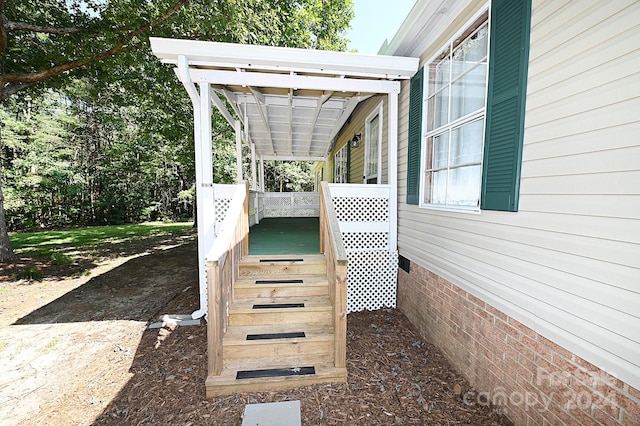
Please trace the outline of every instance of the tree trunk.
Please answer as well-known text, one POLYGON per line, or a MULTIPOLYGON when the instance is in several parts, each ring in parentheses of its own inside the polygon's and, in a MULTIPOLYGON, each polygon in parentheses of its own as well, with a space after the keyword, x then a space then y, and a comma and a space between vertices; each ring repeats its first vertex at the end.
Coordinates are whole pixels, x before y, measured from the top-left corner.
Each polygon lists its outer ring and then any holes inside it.
POLYGON ((13 262, 17 260, 17 256, 14 254, 8 234, 5 217, 4 202, 2 191, 1 182, 0 185, 0 262, 13 262))
MULTIPOLYGON (((4 203, 4 198, 2 190, 1 178, 2 174, 2 168, 0 162, 0 262, 13 262, 17 260, 17 257, 14 253, 9 239, 5 216, 4 203)), ((0 132, 0 149, 2 146, 2 136, 0 132)))

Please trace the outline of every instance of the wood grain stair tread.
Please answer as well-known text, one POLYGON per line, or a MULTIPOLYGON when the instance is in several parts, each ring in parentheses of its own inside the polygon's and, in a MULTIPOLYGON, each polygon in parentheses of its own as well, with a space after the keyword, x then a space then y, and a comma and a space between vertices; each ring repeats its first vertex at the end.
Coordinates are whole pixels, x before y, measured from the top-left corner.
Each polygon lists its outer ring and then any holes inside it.
POLYGON ((251 255, 243 257, 240 262, 240 265, 253 264, 262 264, 272 262, 281 264, 306 262, 311 263, 325 263, 325 257, 321 254, 315 254, 311 255, 307 254, 305 255, 251 255), (291 260, 296 259, 295 262, 291 260))
MULTIPOLYGON (((325 364, 310 365, 315 368, 315 374, 272 377, 265 377, 237 380, 236 378, 238 371, 246 371, 247 368, 254 369, 254 366, 248 366, 245 364, 235 365, 231 364, 225 366, 220 376, 209 376, 206 380, 206 391, 207 397, 211 397, 236 392, 278 391, 295 387, 327 382, 342 383, 346 382, 347 378, 347 372, 346 368, 336 368, 331 365, 325 364)), ((263 366, 258 369, 273 369, 278 368, 287 369, 291 369, 308 366, 289 364, 276 363, 263 366)))
POLYGON ((322 274, 326 275, 326 261, 324 255, 306 255, 302 256, 247 256, 240 261, 239 270, 240 277, 265 277, 275 275, 315 275, 322 274))
POLYGON ((292 297, 301 296, 317 296, 328 295, 329 288, 326 276, 320 275, 282 275, 264 276, 242 277, 235 282, 234 292, 236 299, 249 298, 292 297), (301 282, 286 282, 291 280, 299 281, 301 282))
POLYGON ((229 306, 231 316, 234 312, 245 311, 257 311, 252 307, 255 305, 265 305, 272 304, 276 305, 285 304, 304 304, 304 307, 294 308, 276 308, 272 310, 281 312, 289 310, 321 310, 332 309, 328 296, 304 296, 300 297, 247 298, 237 299, 229 306))
POLYGON ((268 324, 264 325, 229 326, 224 336, 223 344, 234 342, 251 342, 246 339, 247 335, 266 334, 274 334, 292 332, 304 332, 307 339, 327 335, 333 337, 333 327, 329 325, 313 324, 268 324))
POLYGON ((273 285, 284 286, 319 285, 328 285, 328 281, 326 275, 320 274, 301 275, 293 274, 273 274, 275 275, 261 276, 240 276, 235 283, 235 287, 260 286, 269 286, 273 285), (293 280, 301 280, 303 283, 295 282, 290 282, 293 280), (256 283, 256 281, 260 281, 260 283, 256 283))

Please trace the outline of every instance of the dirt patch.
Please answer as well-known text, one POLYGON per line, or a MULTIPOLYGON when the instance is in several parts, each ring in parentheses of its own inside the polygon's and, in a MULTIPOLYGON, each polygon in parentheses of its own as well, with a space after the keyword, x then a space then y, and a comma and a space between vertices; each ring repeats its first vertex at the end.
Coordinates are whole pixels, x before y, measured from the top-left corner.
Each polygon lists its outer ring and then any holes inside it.
POLYGON ((206 375, 206 326, 145 330, 148 319, 164 313, 189 313, 198 308, 194 241, 173 248, 153 250, 147 255, 129 259, 31 313, 19 317, 16 324, 1 328, 0 357, 8 361, 8 376, 0 378, 0 416, 6 424, 143 425, 239 425, 245 405, 249 403, 300 400, 304 425, 344 424, 381 425, 444 424, 507 425, 509 421, 489 407, 465 404, 464 397, 474 393, 466 381, 454 371, 436 348, 421 338, 401 313, 395 310, 356 313, 348 315, 348 335, 347 350, 349 381, 345 384, 307 386, 281 392, 241 393, 209 400, 204 398, 204 382, 206 375))
POLYGON ((49 273, 41 282, 11 281, 12 266, 6 267, 0 283, 0 354, 6 373, 0 376, 0 417, 4 424, 90 424, 132 376, 129 370, 148 321, 156 315, 162 306, 191 286, 198 287, 195 236, 188 234, 147 238, 108 247, 107 254, 99 257, 95 267, 82 274, 69 273, 78 265, 71 265, 67 268, 42 268, 49 273))

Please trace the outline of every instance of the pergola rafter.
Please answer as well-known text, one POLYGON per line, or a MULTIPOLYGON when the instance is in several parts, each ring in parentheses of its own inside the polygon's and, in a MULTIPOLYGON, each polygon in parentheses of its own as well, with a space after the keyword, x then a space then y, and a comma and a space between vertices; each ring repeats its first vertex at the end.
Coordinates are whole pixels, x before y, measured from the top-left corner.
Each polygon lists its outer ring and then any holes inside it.
POLYGON ((274 142, 269 119, 268 114, 265 97, 261 92, 252 86, 247 86, 256 102, 256 106, 265 128, 268 139, 271 145, 273 154, 277 154, 276 146, 274 142))
POLYGON ((316 124, 319 116, 322 110, 323 105, 330 99, 334 92, 330 91, 330 92, 324 94, 317 99, 317 104, 313 114, 311 121, 311 127, 308 133, 307 146, 307 153, 310 153, 313 142, 313 137, 316 124))

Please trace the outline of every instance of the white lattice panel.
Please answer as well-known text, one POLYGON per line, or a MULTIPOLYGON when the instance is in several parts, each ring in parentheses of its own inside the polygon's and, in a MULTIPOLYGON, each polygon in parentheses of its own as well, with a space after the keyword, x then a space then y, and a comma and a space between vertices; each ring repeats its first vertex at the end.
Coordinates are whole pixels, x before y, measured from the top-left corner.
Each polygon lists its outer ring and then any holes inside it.
POLYGON ((291 209, 289 208, 285 209, 265 208, 265 217, 270 218, 286 217, 290 217, 291 215, 291 209))
POLYGON ((319 201, 319 197, 311 194, 310 195, 306 195, 298 196, 294 198, 294 205, 297 206, 313 206, 318 205, 319 201))
POLYGON ((388 232, 343 232, 342 235, 346 251, 360 250, 358 251, 367 250, 388 250, 388 232))
POLYGON ((291 204, 291 198, 289 195, 282 197, 264 196, 263 201, 265 206, 290 206, 291 204))
POLYGON ((262 193, 261 198, 264 210, 264 217, 272 218, 277 217, 319 217, 319 193, 262 193))
POLYGON ((343 197, 337 197, 333 199, 339 223, 340 222, 388 222, 389 218, 388 212, 389 208, 388 199, 384 198, 343 197))
POLYGON ((396 306, 397 273, 398 257, 397 251, 389 252, 390 219, 389 212, 389 187, 384 185, 331 185, 330 189, 349 262, 347 281, 347 312, 377 309, 396 306))
POLYGON ((216 222, 223 222, 231 202, 231 198, 216 198, 214 201, 215 214, 216 222))
POLYGON ((295 208, 294 211, 294 217, 319 217, 319 209, 309 208, 295 208))
POLYGON ((381 251, 364 251, 347 253, 348 261, 347 284, 347 312, 352 312, 366 310, 374 310, 386 307, 396 307, 397 274, 398 256, 397 252, 381 251))

